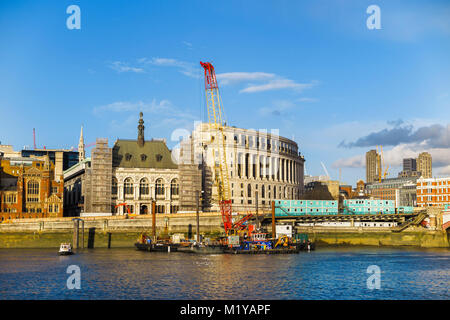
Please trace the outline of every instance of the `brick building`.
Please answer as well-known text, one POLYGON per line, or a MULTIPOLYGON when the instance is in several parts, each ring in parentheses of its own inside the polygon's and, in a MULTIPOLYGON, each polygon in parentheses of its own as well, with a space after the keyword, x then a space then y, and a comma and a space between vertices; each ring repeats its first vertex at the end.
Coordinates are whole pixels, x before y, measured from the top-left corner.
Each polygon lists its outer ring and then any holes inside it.
POLYGON ((59 182, 54 179, 55 165, 50 161, 48 156, 33 158, 26 157, 2 158, 0 164, 0 221, 12 219, 46 217, 59 217, 63 216, 63 178, 59 176, 59 182))
POLYGON ((417 205, 421 207, 432 206, 442 206, 450 204, 450 177, 442 178, 425 178, 421 177, 417 182, 417 205))

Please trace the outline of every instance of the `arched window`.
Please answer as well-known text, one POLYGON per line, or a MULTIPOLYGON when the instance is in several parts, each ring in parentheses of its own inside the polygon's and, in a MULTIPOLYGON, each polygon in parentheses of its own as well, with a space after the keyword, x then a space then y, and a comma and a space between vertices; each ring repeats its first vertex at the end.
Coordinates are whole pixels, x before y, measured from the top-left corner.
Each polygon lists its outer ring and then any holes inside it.
POLYGON ((113 176, 112 183, 112 191, 111 191, 113 196, 116 196, 118 191, 118 187, 116 186, 118 186, 117 179, 114 177, 113 176))
POLYGON ((27 183, 27 201, 30 202, 39 202, 39 183, 36 181, 32 180, 27 183))
POLYGON ((248 196, 250 199, 252 195, 251 184, 248 184, 247 190, 248 188, 247 192, 248 190, 248 196))
POLYGON ((177 179, 173 179, 171 182, 171 196, 178 196, 179 194, 179 184, 177 179))
POLYGON ((124 194, 127 195, 133 195, 133 182, 131 178, 126 178, 124 182, 124 194))
POLYGON ((149 193, 149 183, 147 179, 145 178, 144 178, 140 180, 140 195, 148 195, 149 193))
POLYGON ((156 180, 155 187, 156 196, 163 196, 164 194, 164 184, 162 179, 160 178, 156 180))

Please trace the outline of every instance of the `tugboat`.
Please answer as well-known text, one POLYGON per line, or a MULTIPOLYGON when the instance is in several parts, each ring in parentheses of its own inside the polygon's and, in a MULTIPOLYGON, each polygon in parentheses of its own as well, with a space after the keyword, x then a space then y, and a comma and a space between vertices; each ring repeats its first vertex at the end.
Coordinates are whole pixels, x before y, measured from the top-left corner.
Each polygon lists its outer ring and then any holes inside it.
POLYGON ((252 233, 249 240, 240 241, 237 235, 236 237, 235 244, 224 250, 225 253, 238 254, 288 254, 299 253, 300 249, 293 243, 291 237, 283 236, 278 239, 267 239, 267 233, 258 232, 260 233, 252 233))
POLYGON ((73 253, 72 248, 70 243, 62 243, 60 244, 59 255, 72 255, 73 253))

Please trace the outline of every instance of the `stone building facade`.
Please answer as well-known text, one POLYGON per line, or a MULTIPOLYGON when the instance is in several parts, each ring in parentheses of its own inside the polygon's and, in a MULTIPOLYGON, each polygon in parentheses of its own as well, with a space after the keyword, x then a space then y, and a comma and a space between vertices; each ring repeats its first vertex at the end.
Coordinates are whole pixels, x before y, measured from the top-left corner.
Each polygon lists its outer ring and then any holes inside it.
POLYGON ((366 153, 366 183, 370 183, 374 182, 378 180, 378 175, 377 160, 379 155, 378 154, 376 150, 371 150, 366 153))
POLYGON ((427 152, 423 152, 421 153, 420 153, 417 159, 417 171, 419 171, 420 172, 422 177, 425 178, 432 178, 432 155, 427 152))
MULTIPOLYGON (((297 143, 289 139, 279 136, 277 132, 270 132, 250 130, 233 127, 224 127, 226 157, 228 167, 233 211, 246 211, 255 209, 257 197, 259 208, 269 208, 271 199, 299 199, 304 190, 303 182, 304 172, 304 157, 299 153, 297 143)), ((196 164, 200 165, 202 172, 203 210, 218 211, 218 194, 214 166, 215 132, 210 130, 209 123, 198 123, 191 135, 181 146, 179 164, 188 164, 184 157, 191 157, 196 164)))
MULTIPOLYGON (((156 213, 171 213, 195 211, 198 203, 200 211, 219 211, 216 179, 214 169, 212 137, 208 124, 202 123, 197 125, 191 135, 180 142, 180 146, 172 151, 168 148, 164 139, 145 140, 143 116, 141 112, 138 127, 138 136, 136 140, 118 139, 112 149, 112 158, 109 164, 111 171, 111 192, 89 192, 91 177, 98 171, 93 164, 94 157, 89 161, 80 159, 81 163, 65 172, 66 194, 66 207, 76 209, 80 207, 79 212, 101 212, 88 205, 94 197, 103 198, 105 204, 111 202, 111 211, 115 214, 126 214, 127 208, 119 204, 126 204, 131 213, 146 214, 151 212, 152 201, 156 202, 156 213)), ((226 146, 233 210, 243 212, 255 209, 257 197, 259 208, 269 208, 271 199, 299 199, 304 192, 303 179, 304 157, 299 154, 297 145, 294 141, 281 137, 277 134, 231 127, 225 127, 226 146)))
MULTIPOLYGON (((65 209, 67 215, 79 215, 83 213, 101 213, 126 214, 128 210, 134 214, 147 214, 151 213, 152 200, 156 202, 156 212, 161 213, 177 213, 180 208, 179 196, 180 192, 180 181, 178 165, 173 162, 171 153, 163 139, 145 140, 143 116, 141 112, 138 127, 138 136, 137 140, 118 139, 112 148, 108 148, 108 139, 97 139, 96 146, 92 151, 91 158, 84 159, 80 155, 80 163, 64 172, 66 195, 65 209), (119 205, 125 203, 127 207, 119 205)), ((79 150, 84 150, 84 143, 80 140, 79 150)))
POLYGON ((0 221, 14 219, 51 217, 61 217, 63 214, 63 188, 64 188, 62 176, 56 181, 54 177, 55 168, 54 164, 50 161, 48 156, 36 158, 5 158, 1 159, 0 170, 0 221))

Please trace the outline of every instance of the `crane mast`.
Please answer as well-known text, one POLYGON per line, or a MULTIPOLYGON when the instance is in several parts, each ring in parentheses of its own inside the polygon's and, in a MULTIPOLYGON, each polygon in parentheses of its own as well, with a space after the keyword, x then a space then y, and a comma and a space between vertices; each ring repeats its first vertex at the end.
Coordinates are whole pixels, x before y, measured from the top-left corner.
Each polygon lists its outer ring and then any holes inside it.
POLYGON ((209 126, 209 130, 211 134, 211 141, 214 146, 213 151, 213 156, 215 177, 215 181, 217 188, 220 208, 225 231, 227 235, 232 228, 232 217, 231 192, 226 150, 226 144, 224 130, 225 125, 223 108, 220 97, 218 85, 214 68, 212 64, 208 62, 200 62, 205 74, 205 88, 209 126))

